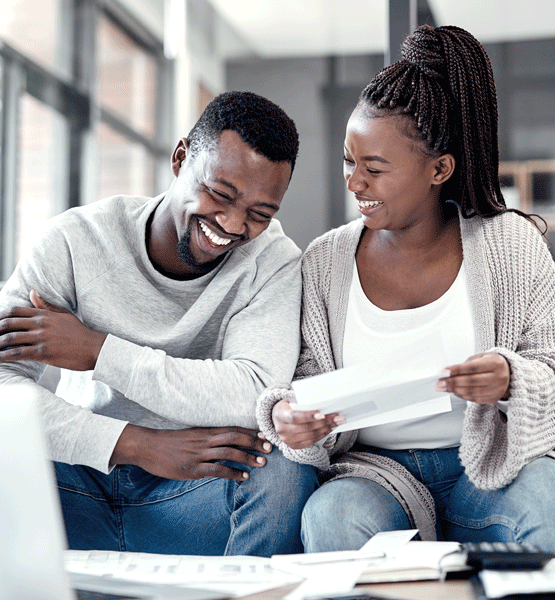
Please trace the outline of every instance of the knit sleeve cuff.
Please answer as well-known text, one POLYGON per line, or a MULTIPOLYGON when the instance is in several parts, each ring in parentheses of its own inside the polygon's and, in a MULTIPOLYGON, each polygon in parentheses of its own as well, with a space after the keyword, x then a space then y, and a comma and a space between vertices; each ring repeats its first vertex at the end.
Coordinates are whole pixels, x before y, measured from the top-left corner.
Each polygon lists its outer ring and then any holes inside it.
POLYGON ((554 414, 549 390, 553 389, 553 373, 549 367, 538 362, 527 360, 515 352, 496 347, 487 351, 500 353, 510 362, 511 378, 508 401, 500 401, 497 406, 468 403, 461 442, 460 455, 468 478, 480 489, 498 489, 511 483, 525 465, 535 458, 544 455, 554 447, 552 422, 554 414))
POLYGON ((272 412, 273 408, 279 401, 284 400, 294 403, 295 399, 294 393, 291 387, 282 387, 274 386, 266 389, 264 393, 258 398, 256 409, 256 416, 261 431, 269 441, 279 449, 285 457, 294 462, 312 465, 322 470, 328 469, 330 464, 328 452, 325 446, 321 446, 317 444, 307 448, 301 449, 293 449, 283 442, 277 433, 274 426, 272 418, 272 412))

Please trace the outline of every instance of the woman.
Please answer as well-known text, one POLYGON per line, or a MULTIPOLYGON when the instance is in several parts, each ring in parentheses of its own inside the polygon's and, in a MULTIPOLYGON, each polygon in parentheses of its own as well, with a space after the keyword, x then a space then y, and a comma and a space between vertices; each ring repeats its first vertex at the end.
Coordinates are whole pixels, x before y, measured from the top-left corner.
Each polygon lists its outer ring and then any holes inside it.
POLYGON ((451 394, 452 411, 336 434, 332 430, 344 420, 341 415, 294 411, 294 392, 284 388, 269 388, 259 401, 258 416, 262 431, 292 459, 322 468, 324 484, 311 496, 303 512, 303 541, 308 552, 359 548, 378 531, 418 528, 422 539, 532 543, 554 552, 555 444, 555 265, 531 217, 506 208, 499 185, 496 92, 488 56, 474 37, 458 27, 422 27, 403 43, 403 59, 378 73, 363 92, 346 128, 344 176, 362 217, 313 241, 303 258, 303 349, 295 377, 300 378, 363 362, 375 376, 415 365, 446 369, 436 388, 451 394))

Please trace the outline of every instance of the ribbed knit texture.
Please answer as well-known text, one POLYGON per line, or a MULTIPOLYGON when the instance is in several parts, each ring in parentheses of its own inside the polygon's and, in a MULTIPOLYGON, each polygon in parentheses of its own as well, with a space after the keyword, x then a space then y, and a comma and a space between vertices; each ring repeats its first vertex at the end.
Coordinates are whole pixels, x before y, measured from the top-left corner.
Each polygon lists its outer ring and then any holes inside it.
POLYGON ((410 527, 418 529, 420 540, 436 540, 436 528, 435 505, 432 495, 422 484, 412 477, 406 469, 396 461, 389 458, 366 452, 350 452, 340 454, 330 467, 320 478, 322 482, 335 480, 348 477, 361 477, 376 482, 392 494, 402 506, 409 520, 410 527))
MULTIPOLYGON (((535 458, 548 454, 554 457, 555 437, 555 264, 541 236, 531 223, 515 213, 507 213, 488 219, 477 217, 460 220, 465 265, 474 318, 477 352, 496 352, 506 357, 511 367, 511 381, 507 414, 496 406, 468 403, 460 447, 461 461, 470 480, 481 489, 498 489, 510 483, 524 466, 535 458)), ((301 378, 341 368, 344 327, 355 253, 363 228, 362 220, 358 220, 324 234, 310 245, 303 258, 302 350, 295 377, 301 378)), ((343 476, 349 473, 349 449, 356 440, 356 431, 329 437, 323 448, 317 446, 301 450, 288 449, 287 456, 299 462, 311 462, 321 468, 326 464, 324 450, 331 455, 348 452, 339 458, 343 476)), ((257 414, 261 430, 283 449, 284 445, 275 432, 271 417, 272 406, 282 398, 292 399, 294 393, 273 388, 259 397, 257 414)), ((352 463, 352 476, 362 468, 352 463)))

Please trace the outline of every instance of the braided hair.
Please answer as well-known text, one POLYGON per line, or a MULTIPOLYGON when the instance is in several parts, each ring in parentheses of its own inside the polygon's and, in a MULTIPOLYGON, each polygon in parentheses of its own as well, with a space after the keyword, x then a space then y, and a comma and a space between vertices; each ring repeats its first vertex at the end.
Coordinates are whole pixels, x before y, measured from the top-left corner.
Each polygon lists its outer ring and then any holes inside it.
POLYGON ((424 141, 428 152, 434 157, 450 152, 456 159, 456 168, 452 176, 442 187, 442 197, 452 199, 458 203, 465 217, 476 215, 487 217, 508 211, 499 184, 498 113, 496 91, 491 64, 483 47, 470 33, 456 26, 431 27, 424 24, 403 42, 401 60, 379 71, 360 95, 358 108, 369 109, 372 115, 403 114, 412 117, 418 137, 424 141))

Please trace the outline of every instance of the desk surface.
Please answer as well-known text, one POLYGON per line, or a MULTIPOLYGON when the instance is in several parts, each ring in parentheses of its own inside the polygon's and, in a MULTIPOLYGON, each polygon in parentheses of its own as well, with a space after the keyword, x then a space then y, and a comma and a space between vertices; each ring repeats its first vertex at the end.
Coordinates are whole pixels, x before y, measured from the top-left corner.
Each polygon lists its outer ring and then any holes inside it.
MULTIPOLYGON (((398 600, 474 600, 471 584, 466 580, 452 580, 447 582, 430 581, 372 584, 357 586, 356 590, 363 589, 367 590, 371 593, 398 600)), ((286 587, 245 597, 246 600, 280 600, 296 586, 292 585, 286 587)))

